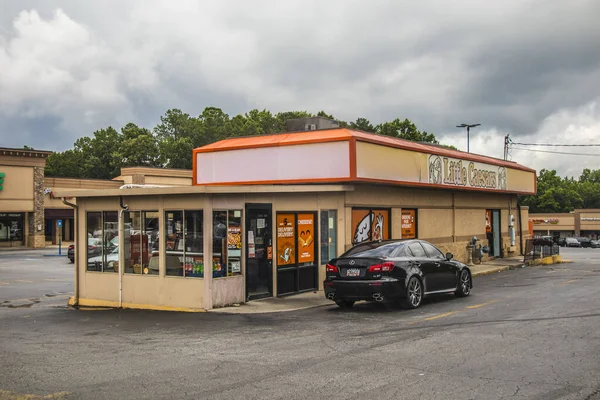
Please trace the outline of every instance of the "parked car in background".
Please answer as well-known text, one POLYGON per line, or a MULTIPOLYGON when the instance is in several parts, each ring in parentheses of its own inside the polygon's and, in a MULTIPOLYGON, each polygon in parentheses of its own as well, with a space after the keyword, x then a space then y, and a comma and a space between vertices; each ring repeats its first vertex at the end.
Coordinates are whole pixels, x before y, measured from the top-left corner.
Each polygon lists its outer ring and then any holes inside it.
POLYGON ((453 259, 451 252, 445 255, 435 245, 423 240, 387 240, 362 243, 351 248, 339 257, 332 260, 326 265, 326 278, 324 282, 325 297, 335 302, 339 307, 352 307, 357 300, 398 303, 407 308, 416 308, 420 306, 423 298, 432 294, 453 293, 460 297, 469 296, 472 286, 471 272, 466 265, 453 259))
MULTIPOLYGON (((102 254, 102 242, 101 238, 88 237, 88 242, 87 257, 89 258, 98 256, 102 254)), ((74 244, 68 245, 67 256, 71 263, 75 263, 74 262, 75 251, 74 244)), ((114 248, 118 246, 118 236, 107 243, 106 248, 106 252, 111 252, 114 248)))
POLYGON ((581 247, 581 245, 579 241, 575 238, 568 237, 570 238, 565 238, 565 243, 566 247, 581 247))
POLYGON ((582 248, 583 247, 587 248, 591 247, 591 240, 585 237, 579 237, 577 238, 576 238, 579 242, 582 248))
POLYGON ((590 243, 590 247, 593 248, 600 248, 600 240, 592 240, 590 243))
POLYGON ((558 241, 558 245, 561 247, 565 247, 566 245, 566 238, 560 238, 558 241))

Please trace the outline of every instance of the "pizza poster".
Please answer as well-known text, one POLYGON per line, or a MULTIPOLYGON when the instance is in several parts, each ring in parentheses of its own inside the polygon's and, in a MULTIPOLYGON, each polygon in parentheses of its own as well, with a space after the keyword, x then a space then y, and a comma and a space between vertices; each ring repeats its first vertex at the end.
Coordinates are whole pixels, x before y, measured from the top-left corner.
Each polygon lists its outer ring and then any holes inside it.
POLYGON ((314 214, 298 214, 298 246, 297 246, 299 257, 298 263, 312 263, 315 261, 314 250, 315 247, 314 242, 314 214))
POLYGON ((277 265, 280 266, 294 265, 296 261, 296 249, 295 226, 296 219, 295 218, 295 214, 277 214, 277 265))
POLYGON ((401 212, 401 239, 412 239, 416 238, 416 210, 412 209, 403 209, 401 212))

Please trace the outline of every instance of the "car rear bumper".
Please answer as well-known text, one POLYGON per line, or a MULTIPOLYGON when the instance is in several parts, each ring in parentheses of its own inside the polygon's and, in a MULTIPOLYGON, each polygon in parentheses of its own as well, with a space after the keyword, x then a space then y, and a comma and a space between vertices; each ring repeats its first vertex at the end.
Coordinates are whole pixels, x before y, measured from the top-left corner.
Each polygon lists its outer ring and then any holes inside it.
POLYGON ((324 287, 325 297, 331 300, 379 300, 377 301, 392 299, 396 299, 405 297, 405 293, 404 282, 394 278, 390 278, 383 280, 372 280, 348 281, 336 280, 330 281, 328 280, 324 281, 324 287))

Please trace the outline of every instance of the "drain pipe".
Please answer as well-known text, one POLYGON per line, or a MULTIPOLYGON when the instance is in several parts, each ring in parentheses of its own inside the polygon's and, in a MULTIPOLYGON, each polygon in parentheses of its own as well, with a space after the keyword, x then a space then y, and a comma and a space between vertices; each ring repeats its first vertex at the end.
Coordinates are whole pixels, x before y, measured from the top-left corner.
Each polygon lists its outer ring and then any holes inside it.
POLYGON ((522 220, 522 215, 520 199, 521 198, 517 198, 517 205, 519 212, 519 224, 520 244, 520 252, 521 256, 524 256, 523 239, 522 220))
POLYGON ((79 234, 79 224, 78 207, 76 204, 68 202, 65 198, 61 198, 62 202, 66 205, 72 207, 74 210, 75 230, 74 251, 74 267, 75 271, 74 294, 74 302, 73 306, 78 306, 79 298, 79 273, 78 256, 79 252, 78 247, 81 247, 78 242, 77 237, 79 234))
POLYGON ((119 249, 120 247, 118 258, 119 290, 119 308, 122 308, 122 279, 123 277, 122 270, 124 262, 124 229, 123 212, 128 211, 128 205, 123 205, 123 197, 119 195, 119 202, 121 209, 119 213, 119 249))

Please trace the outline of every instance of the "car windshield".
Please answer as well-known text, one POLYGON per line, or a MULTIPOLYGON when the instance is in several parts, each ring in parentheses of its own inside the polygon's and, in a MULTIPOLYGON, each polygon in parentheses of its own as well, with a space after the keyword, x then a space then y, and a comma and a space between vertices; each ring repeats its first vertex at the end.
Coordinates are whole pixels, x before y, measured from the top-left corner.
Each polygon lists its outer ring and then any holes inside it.
POLYGON ((394 242, 392 243, 380 243, 377 242, 373 243, 369 243, 362 245, 358 245, 344 253, 341 257, 347 257, 351 256, 358 257, 386 257, 390 255, 395 249, 399 248, 404 247, 403 243, 394 242))

